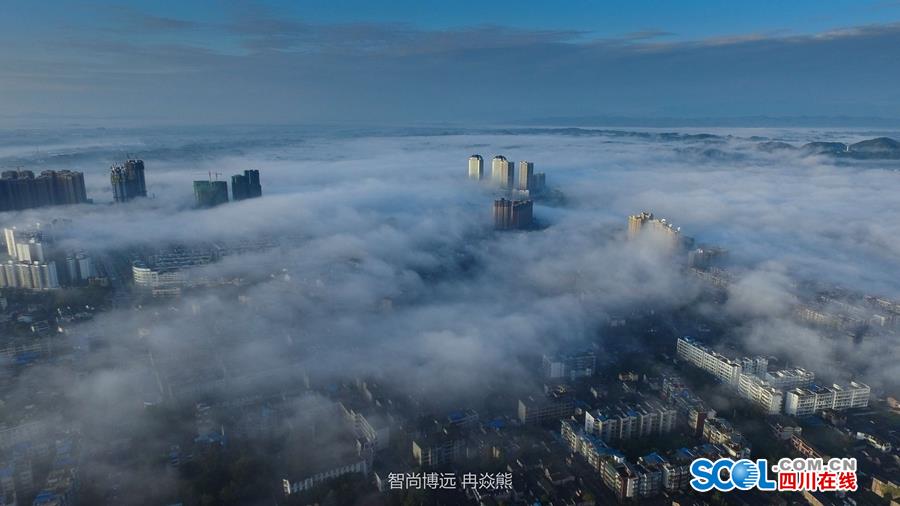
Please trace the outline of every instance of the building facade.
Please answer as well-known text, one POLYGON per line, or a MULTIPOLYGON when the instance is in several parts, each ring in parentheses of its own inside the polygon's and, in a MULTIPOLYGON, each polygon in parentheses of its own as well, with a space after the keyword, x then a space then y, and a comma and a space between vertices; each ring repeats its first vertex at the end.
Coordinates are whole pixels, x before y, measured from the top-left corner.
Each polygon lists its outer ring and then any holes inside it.
POLYGON ((677 340, 676 351, 678 357, 710 373, 722 382, 734 386, 738 385, 742 371, 742 364, 718 353, 689 337, 684 337, 677 340))
POLYGON ((806 388, 795 388, 787 391, 785 395, 785 413, 794 416, 808 416, 829 409, 839 411, 850 409, 867 407, 871 391, 869 386, 858 382, 850 382, 849 384, 843 385, 834 384, 830 387, 811 386, 806 388))
POLYGON ((142 160, 130 159, 125 161, 123 165, 110 167, 110 180, 115 202, 125 202, 138 197, 147 197, 144 167, 144 163, 142 160))
POLYGON ((193 187, 195 196, 195 200, 198 207, 205 208, 212 207, 229 202, 227 183, 224 181, 193 181, 193 187))
POLYGON ((585 377, 589 377, 593 375, 596 368, 596 354, 592 351, 588 350, 581 352, 557 355, 543 355, 542 360, 542 365, 544 377, 548 379, 563 379, 572 380, 585 377))
POLYGON ((17 171, 4 171, 0 177, 0 211, 21 210, 46 206, 75 204, 88 202, 84 181, 83 173, 66 170, 60 171, 46 170, 36 177, 32 171, 24 170, 17 171))
POLYGON ((245 170, 244 173, 232 176, 232 197, 234 201, 244 200, 244 199, 261 197, 262 193, 258 170, 245 170))
POLYGON ((741 374, 739 379, 738 388, 738 392, 740 396, 752 402, 765 414, 772 415, 780 413, 782 409, 784 401, 784 397, 782 391, 774 387, 764 380, 752 375, 746 374, 741 374))
POLYGON ((533 224, 533 204, 531 200, 510 200, 502 198, 494 201, 493 206, 493 214, 494 228, 497 230, 521 230, 530 228, 533 224))
POLYGON ((472 180, 480 181, 484 179, 484 164, 483 159, 480 155, 474 154, 469 157, 468 164, 468 178, 472 180))
POLYGON ((60 288, 59 280, 56 265, 53 261, 47 263, 35 262, 19 262, 9 261, 0 267, 0 288, 12 288, 32 290, 48 290, 60 288))
POLYGON ((638 438, 646 436, 664 434, 672 431, 675 426, 677 414, 676 410, 656 402, 646 401, 632 406, 626 405, 621 405, 585 412, 585 432, 596 435, 606 442, 638 438))
POLYGON ((534 166, 533 162, 525 161, 520 161, 518 165, 518 180, 517 189, 521 191, 530 191, 534 189, 534 166))
POLYGON ((514 163, 508 160, 503 155, 497 155, 492 160, 492 170, 491 179, 493 184, 501 188, 508 189, 512 189, 514 186, 515 168, 514 163))
POLYGON ((414 460, 421 468, 430 469, 446 465, 461 459, 466 456, 466 441, 453 430, 444 430, 417 438, 412 443, 412 452, 414 460))
POLYGON ((663 243, 666 250, 673 251, 690 241, 682 237, 680 227, 676 227, 665 219, 657 218, 650 212, 643 211, 640 214, 628 216, 628 239, 635 239, 646 232, 658 239, 663 243))
POLYGON ((765 381, 775 388, 784 390, 789 389, 807 387, 813 383, 815 376, 813 372, 800 368, 792 368, 764 373, 764 377, 765 381))
POLYGON ((530 397, 519 400, 517 413, 520 422, 527 425, 539 425, 549 421, 562 419, 570 416, 574 413, 575 405, 574 398, 568 395, 552 394, 547 396, 538 398, 530 397))

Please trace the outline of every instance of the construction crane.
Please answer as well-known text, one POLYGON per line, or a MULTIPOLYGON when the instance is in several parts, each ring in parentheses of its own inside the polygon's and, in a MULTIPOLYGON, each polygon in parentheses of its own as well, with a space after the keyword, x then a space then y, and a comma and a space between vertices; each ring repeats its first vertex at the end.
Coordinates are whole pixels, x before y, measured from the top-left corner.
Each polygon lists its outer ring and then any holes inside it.
MULTIPOLYGON (((222 176, 224 174, 222 173, 211 171, 210 170, 207 174, 210 182, 214 181, 214 175, 215 177, 215 181, 219 180, 218 179, 218 176, 222 176)), ((195 174, 203 174, 199 172, 195 174)))

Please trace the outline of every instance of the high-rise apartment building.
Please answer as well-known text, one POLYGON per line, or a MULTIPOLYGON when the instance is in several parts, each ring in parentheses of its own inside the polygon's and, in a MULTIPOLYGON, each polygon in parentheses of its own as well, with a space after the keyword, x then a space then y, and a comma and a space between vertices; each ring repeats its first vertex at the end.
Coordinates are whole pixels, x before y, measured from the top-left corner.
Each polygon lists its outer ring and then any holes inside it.
POLYGON ((34 290, 47 290, 60 288, 56 265, 53 261, 45 263, 39 262, 19 262, 9 261, 2 265, 2 270, 0 270, 0 288, 14 288, 34 290))
POLYGON ((24 231, 18 230, 14 227, 9 228, 4 228, 4 238, 6 245, 8 255, 14 260, 28 262, 44 262, 48 254, 44 244, 42 232, 38 231, 24 231))
POLYGON ((66 170, 61 171, 43 171, 41 176, 46 176, 51 179, 52 199, 54 205, 69 204, 74 204, 87 202, 86 190, 83 173, 66 170))
POLYGON ((492 161, 492 183, 499 187, 506 189, 512 189, 514 185, 515 168, 514 163, 508 160, 503 155, 496 155, 492 161))
POLYGON ((202 180, 193 182, 193 186, 197 207, 211 207, 228 202, 228 190, 226 181, 206 181, 202 180))
POLYGON ((525 191, 529 191, 534 190, 534 166, 533 162, 524 161, 520 161, 518 168, 518 190, 525 191))
POLYGON ((81 251, 80 253, 72 254, 67 255, 65 259, 65 273, 70 284, 78 284, 86 282, 91 278, 97 275, 92 258, 81 251))
POLYGON ((665 219, 656 218, 652 213, 644 211, 637 215, 632 215, 628 217, 628 239, 634 239, 646 232, 663 242, 668 250, 674 251, 680 246, 692 242, 692 240, 682 237, 680 227, 676 227, 670 223, 665 219))
POLYGON ((258 170, 245 170, 244 173, 232 176, 232 197, 234 201, 244 200, 244 199, 261 197, 262 193, 258 170))
POLYGON ((11 259, 3 267, 0 277, 0 287, 42 290, 59 288, 60 284, 57 275, 55 262, 49 261, 50 251, 44 245, 42 232, 38 231, 21 231, 13 227, 3 229, 3 236, 6 243, 7 252, 11 259))
POLYGON ((16 253, 15 258, 20 261, 27 262, 45 262, 45 252, 44 245, 39 238, 31 238, 26 242, 22 241, 16 242, 16 253))
POLYGON ((7 254, 11 257, 16 258, 17 256, 17 231, 14 226, 11 228, 4 228, 4 239, 7 250, 7 254))
POLYGON ((144 163, 142 160, 130 159, 125 161, 123 165, 110 167, 110 179, 115 202, 125 202, 133 199, 137 197, 147 197, 144 163))
POLYGON ((480 155, 474 154, 469 157, 468 164, 468 178, 474 180, 479 181, 484 178, 484 172, 483 159, 480 155))
POLYGON ((544 191, 546 187, 546 174, 542 172, 538 172, 533 174, 532 183, 531 181, 529 191, 532 193, 539 193, 544 191))
POLYGON ((0 178, 0 211, 19 210, 46 206, 84 203, 88 201, 82 173, 68 170, 59 171, 47 170, 36 177, 32 171, 5 171, 0 178))
POLYGON ((531 228, 533 221, 533 204, 531 200, 510 200, 503 198, 494 201, 493 206, 493 217, 495 230, 519 230, 531 228))

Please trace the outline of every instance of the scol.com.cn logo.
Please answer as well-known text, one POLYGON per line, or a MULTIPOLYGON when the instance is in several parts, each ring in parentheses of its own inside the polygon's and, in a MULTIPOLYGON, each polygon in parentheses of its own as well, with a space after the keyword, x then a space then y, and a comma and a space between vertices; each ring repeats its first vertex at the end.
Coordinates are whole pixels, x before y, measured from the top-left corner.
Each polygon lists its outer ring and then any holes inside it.
POLYGON ((705 458, 698 458, 691 463, 690 471, 693 478, 690 482, 691 487, 698 492, 707 492, 713 489, 724 492, 735 490, 749 490, 755 488, 762 491, 857 491, 856 458, 833 458, 826 461, 820 458, 783 458, 770 468, 766 459, 758 459, 754 461, 747 459, 733 460, 726 457, 715 461, 705 458), (775 479, 770 478, 770 470, 774 473, 775 479))

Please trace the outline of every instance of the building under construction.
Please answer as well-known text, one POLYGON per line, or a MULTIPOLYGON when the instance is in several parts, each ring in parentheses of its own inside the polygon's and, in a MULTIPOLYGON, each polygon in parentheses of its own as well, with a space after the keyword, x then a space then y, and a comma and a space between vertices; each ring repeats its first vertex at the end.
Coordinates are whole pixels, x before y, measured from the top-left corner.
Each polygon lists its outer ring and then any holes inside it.
POLYGON ((113 166, 110 170, 110 179, 115 202, 125 202, 137 197, 146 197, 147 195, 144 171, 144 162, 141 160, 129 159, 121 166, 113 166))

